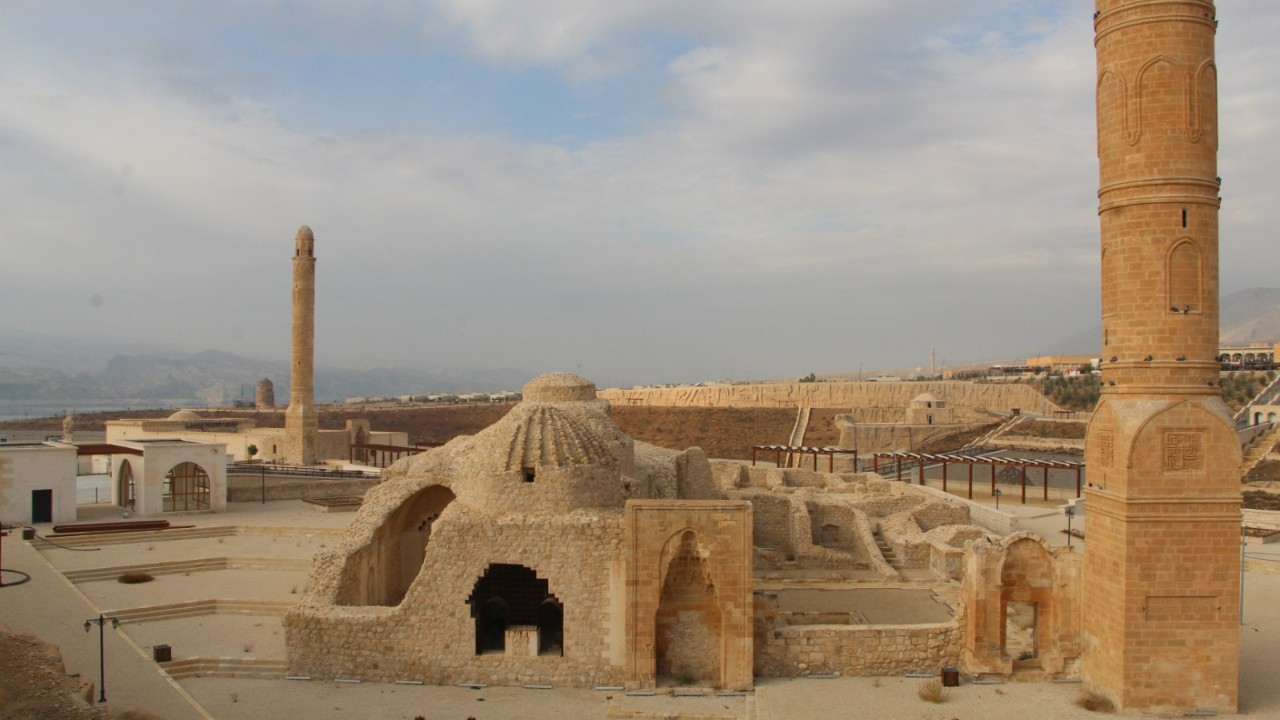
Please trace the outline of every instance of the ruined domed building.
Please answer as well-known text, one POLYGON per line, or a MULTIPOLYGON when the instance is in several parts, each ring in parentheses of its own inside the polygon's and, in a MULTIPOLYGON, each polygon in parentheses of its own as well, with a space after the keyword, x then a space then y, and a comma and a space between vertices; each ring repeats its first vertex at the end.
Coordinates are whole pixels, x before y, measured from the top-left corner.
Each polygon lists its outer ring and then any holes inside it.
POLYGON ((395 681, 649 688, 668 683, 739 690, 752 688, 753 676, 892 675, 959 665, 975 675, 1078 676, 1078 554, 999 527, 972 504, 933 489, 862 473, 821 473, 793 468, 755 468, 731 461, 708 461, 700 449, 674 451, 631 440, 616 427, 592 383, 573 374, 548 374, 524 387, 524 401, 484 431, 395 464, 369 493, 341 543, 316 555, 304 597, 285 617, 289 673, 313 677, 395 681))
POLYGON ((618 431, 593 383, 571 374, 547 374, 524 387, 524 401, 488 429, 402 461, 386 471, 384 482, 370 491, 341 544, 316 556, 305 595, 285 619, 290 673, 387 681, 413 679, 438 684, 465 682, 653 686, 661 675, 733 689, 752 686, 751 510, 748 502, 719 500, 706 457, 697 448, 679 452, 635 442, 618 431))

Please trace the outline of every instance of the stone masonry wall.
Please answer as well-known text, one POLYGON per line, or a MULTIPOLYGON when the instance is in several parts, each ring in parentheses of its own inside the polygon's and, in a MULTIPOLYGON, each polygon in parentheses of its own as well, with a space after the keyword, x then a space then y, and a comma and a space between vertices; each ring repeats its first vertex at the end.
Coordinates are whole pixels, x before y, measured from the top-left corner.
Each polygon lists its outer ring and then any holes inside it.
POLYGON ((621 651, 623 618, 613 616, 610 599, 623 592, 617 581, 621 550, 621 513, 575 514, 547 517, 496 517, 474 514, 454 503, 433 529, 423 569, 398 607, 338 606, 308 602, 308 597, 285 617, 289 672, 323 678, 343 677, 386 682, 404 678, 442 685, 482 680, 496 684, 539 683, 576 686, 622 683, 621 651), (522 565, 535 571, 564 608, 564 656, 520 657, 497 654, 475 655, 476 629, 467 598, 492 562, 522 565), (434 579, 428 587, 424 574, 434 579))
POLYGON ((756 675, 767 677, 796 677, 813 674, 838 674, 844 676, 883 676, 922 672, 937 673, 943 666, 957 666, 960 657, 962 632, 959 622, 921 625, 800 625, 775 628, 756 640, 756 675))
POLYGON ((683 407, 795 407, 804 406, 830 408, 907 408, 913 399, 923 393, 933 393, 959 412, 974 408, 1001 410, 1019 408, 1026 412, 1049 414, 1057 407, 1032 387, 1018 383, 994 384, 937 381, 889 383, 869 382, 791 383, 602 390, 598 395, 614 404, 683 407))

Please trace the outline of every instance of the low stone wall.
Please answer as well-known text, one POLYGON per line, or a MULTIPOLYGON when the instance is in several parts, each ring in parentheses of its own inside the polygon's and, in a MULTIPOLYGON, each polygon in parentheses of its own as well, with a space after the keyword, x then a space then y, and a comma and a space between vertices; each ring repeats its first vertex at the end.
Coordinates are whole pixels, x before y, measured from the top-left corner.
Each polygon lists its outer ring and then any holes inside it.
POLYGON ((1025 412, 1049 415, 1059 408, 1032 387, 1021 383, 996 384, 952 381, 890 383, 859 382, 783 383, 664 388, 608 389, 599 391, 599 397, 617 405, 688 407, 779 407, 794 408, 805 406, 820 408, 907 408, 912 400, 922 394, 928 393, 946 401, 948 407, 958 411, 973 408, 1004 410, 1019 408, 1025 412))
POLYGON ((1042 438, 1009 434, 990 439, 982 443, 982 447, 993 448, 1022 449, 1036 451, 1084 450, 1084 439, 1052 438, 1042 438))
POLYGON ((1019 517, 942 491, 928 486, 912 485, 906 485, 913 492, 922 494, 933 499, 940 499, 948 502, 959 503, 968 507, 970 522, 1000 535, 1007 535, 1019 530, 1019 517))
POLYGON ((268 476, 263 477, 254 475, 229 475, 227 481, 227 500, 231 502, 248 502, 262 500, 264 481, 266 500, 298 499, 343 496, 363 496, 368 489, 377 485, 380 481, 375 478, 364 479, 346 478, 341 479, 268 476))
POLYGON ((815 674, 838 674, 844 676, 886 676, 920 672, 937 673, 942 667, 958 665, 962 645, 960 624, 956 620, 947 623, 914 625, 793 625, 773 629, 756 642, 756 673, 761 677, 793 677, 815 674))

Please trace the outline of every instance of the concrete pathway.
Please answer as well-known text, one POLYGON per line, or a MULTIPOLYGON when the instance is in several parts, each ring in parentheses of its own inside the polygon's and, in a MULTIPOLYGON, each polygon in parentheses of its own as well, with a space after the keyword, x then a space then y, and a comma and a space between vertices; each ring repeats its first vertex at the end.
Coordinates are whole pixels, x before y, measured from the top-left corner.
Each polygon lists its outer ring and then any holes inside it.
MULTIPOLYGON (((96 623, 87 634, 83 625, 84 620, 98 617, 99 609, 65 579, 28 543, 16 534, 3 538, 3 562, 5 568, 24 572, 32 577, 28 583, 0 588, 0 622, 15 632, 33 634, 59 647, 68 674, 78 674, 94 683, 96 696, 99 674, 99 643, 96 623)), ((106 693, 109 707, 132 706, 152 712, 168 720, 206 720, 210 718, 183 689, 165 675, 145 651, 108 624, 105 631, 106 693)), ((14 576, 6 573, 6 583, 14 576)))

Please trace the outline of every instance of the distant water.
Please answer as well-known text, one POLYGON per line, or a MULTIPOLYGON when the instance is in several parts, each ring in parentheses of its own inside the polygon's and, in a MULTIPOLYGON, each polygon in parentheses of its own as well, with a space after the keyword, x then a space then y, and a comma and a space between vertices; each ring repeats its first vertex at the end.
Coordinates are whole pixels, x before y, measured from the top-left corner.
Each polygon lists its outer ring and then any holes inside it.
POLYGON ((0 421, 6 420, 51 417, 62 417, 71 412, 78 414, 139 409, 192 407, 198 402, 188 399, 151 399, 90 401, 64 400, 8 400, 0 399, 0 421))

